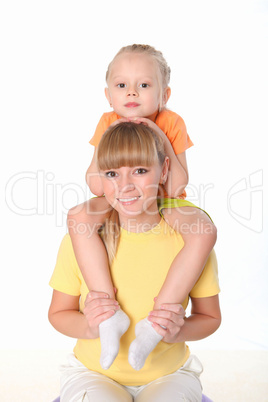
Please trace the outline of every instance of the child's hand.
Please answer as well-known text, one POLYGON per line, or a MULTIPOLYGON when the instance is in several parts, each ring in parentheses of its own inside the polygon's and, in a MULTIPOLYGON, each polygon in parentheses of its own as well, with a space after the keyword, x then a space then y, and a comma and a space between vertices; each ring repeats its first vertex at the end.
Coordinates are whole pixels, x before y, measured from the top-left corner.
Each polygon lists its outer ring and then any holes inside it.
POLYGON ((164 132, 158 127, 156 123, 155 123, 151 120, 147 118, 139 117, 135 117, 133 118, 129 118, 128 121, 131 121, 137 124, 143 124, 149 127, 156 132, 162 137, 166 139, 168 139, 167 138, 164 132))
POLYGON ((123 117, 113 122, 109 127, 113 127, 121 123, 131 121, 128 119, 123 117))
POLYGON ((94 291, 88 293, 85 301, 84 314, 87 320, 89 328, 90 336, 91 340, 99 337, 99 327, 100 323, 109 318, 119 309, 119 305, 117 301, 113 299, 109 298, 109 297, 106 293, 94 291))
POLYGON ((181 304, 163 304, 160 310, 155 310, 151 311, 148 317, 148 320, 153 323, 153 327, 159 334, 163 336, 163 341, 169 343, 174 343, 178 342, 178 337, 179 333, 185 322, 184 320, 185 316, 185 311, 181 304))

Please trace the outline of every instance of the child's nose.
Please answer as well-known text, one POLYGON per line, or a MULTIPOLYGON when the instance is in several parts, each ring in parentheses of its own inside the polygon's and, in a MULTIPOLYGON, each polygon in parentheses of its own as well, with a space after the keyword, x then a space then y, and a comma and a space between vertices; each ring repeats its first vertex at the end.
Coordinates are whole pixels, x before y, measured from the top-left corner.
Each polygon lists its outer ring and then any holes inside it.
POLYGON ((130 96, 137 96, 138 94, 138 93, 135 87, 130 87, 128 90, 128 91, 127 95, 130 96))

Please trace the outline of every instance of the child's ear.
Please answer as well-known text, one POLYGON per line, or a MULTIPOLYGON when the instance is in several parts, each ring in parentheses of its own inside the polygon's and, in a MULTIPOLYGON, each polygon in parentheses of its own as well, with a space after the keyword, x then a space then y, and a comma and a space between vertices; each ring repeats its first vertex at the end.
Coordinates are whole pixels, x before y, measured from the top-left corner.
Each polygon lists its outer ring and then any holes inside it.
POLYGON ((166 87, 164 91, 163 98, 163 102, 165 106, 168 101, 170 97, 171 93, 171 89, 170 87, 166 87))
POLYGON ((106 86, 105 91, 105 95, 111 107, 112 107, 112 102, 109 90, 106 86))

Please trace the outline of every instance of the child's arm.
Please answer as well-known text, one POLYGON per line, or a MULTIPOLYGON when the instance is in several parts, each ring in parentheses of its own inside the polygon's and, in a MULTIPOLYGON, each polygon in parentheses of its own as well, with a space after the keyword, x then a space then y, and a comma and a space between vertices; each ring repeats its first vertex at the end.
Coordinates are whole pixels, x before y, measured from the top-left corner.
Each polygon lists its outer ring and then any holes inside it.
POLYGON ((176 198, 180 196, 183 192, 188 183, 188 171, 185 152, 176 155, 170 142, 168 138, 165 134, 154 122, 149 119, 145 118, 136 118, 132 120, 138 124, 141 123, 147 125, 161 136, 164 142, 165 152, 169 159, 169 172, 167 180, 164 187, 167 193, 170 198, 176 198))
POLYGON ((219 327, 221 323, 221 314, 218 295, 201 298, 192 298, 191 301, 192 305, 191 314, 189 317, 184 318, 182 306, 178 306, 178 304, 164 304, 161 310, 156 310, 152 311, 148 318, 153 324, 153 326, 158 333, 163 336, 163 341, 169 343, 185 342, 190 341, 195 341, 206 338, 215 332, 219 327))
POLYGON ((86 173, 86 182, 89 187, 91 192, 97 196, 99 196, 99 197, 103 195, 103 190, 101 180, 96 164, 96 159, 95 161, 96 153, 96 147, 94 153, 94 154, 90 165, 86 173))
POLYGON ((180 154, 176 155, 173 149, 171 144, 166 135, 165 136, 163 132, 165 144, 165 150, 167 155, 169 159, 169 172, 166 183, 165 183, 164 187, 167 193, 170 198, 177 198, 184 192, 186 185, 187 187, 189 177, 185 151, 180 154))
POLYGON ((104 197, 100 197, 98 198, 93 198, 80 205, 73 208, 69 211, 67 220, 69 232, 72 242, 73 247, 78 264, 84 279, 89 290, 93 289, 97 291, 101 291, 107 293, 111 298, 115 298, 113 285, 111 279, 107 253, 104 245, 98 233, 98 230, 110 213, 110 206, 104 197))
POLYGON ((184 246, 174 259, 172 263, 164 283, 157 298, 154 308, 158 309, 160 305, 166 302, 173 303, 182 303, 185 299, 201 274, 210 253, 216 242, 217 232, 216 228, 205 212, 197 208, 188 207, 164 209, 162 212, 166 221, 171 227, 183 236, 184 246))
MULTIPOLYGON (((97 196, 102 196, 103 194, 103 190, 101 181, 97 167, 95 158, 96 156, 96 148, 95 148, 93 157, 90 165, 86 173, 86 183, 87 183, 89 187, 91 192, 97 196)), ((124 118, 120 118, 115 121, 109 126, 101 126, 101 129, 105 131, 108 127, 112 127, 122 122, 124 122, 128 121, 128 120, 124 118)))

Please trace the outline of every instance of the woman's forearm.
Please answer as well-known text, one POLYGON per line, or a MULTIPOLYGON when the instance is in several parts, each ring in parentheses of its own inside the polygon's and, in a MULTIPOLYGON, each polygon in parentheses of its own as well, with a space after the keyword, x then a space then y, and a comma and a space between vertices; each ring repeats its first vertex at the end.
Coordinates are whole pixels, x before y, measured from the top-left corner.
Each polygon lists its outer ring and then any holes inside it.
POLYGON ((185 322, 180 331, 178 335, 177 342, 192 341, 196 341, 205 338, 209 336, 213 333, 219 328, 221 321, 221 314, 218 295, 213 296, 201 298, 191 298, 192 305, 191 314, 189 317, 185 318, 185 322))
POLYGON ((65 335, 73 338, 82 339, 89 339, 91 338, 88 324, 86 318, 82 312, 71 310, 65 310, 67 311, 62 311, 51 313, 49 313, 49 320, 51 324, 56 330, 65 335))
POLYGON ((209 336, 215 332, 219 328, 221 321, 221 317, 213 317, 207 316, 200 314, 193 314, 185 319, 185 323, 181 329, 178 335, 178 342, 197 341, 205 338, 209 336))

